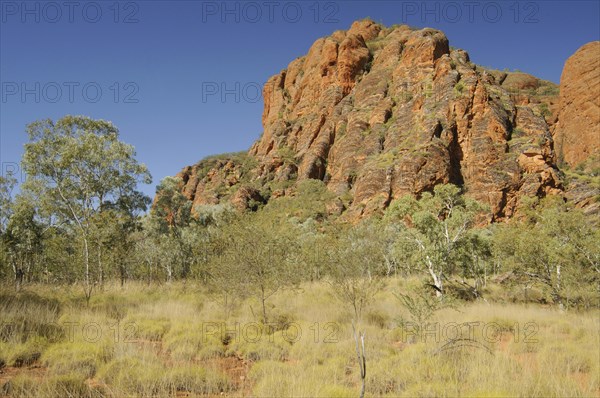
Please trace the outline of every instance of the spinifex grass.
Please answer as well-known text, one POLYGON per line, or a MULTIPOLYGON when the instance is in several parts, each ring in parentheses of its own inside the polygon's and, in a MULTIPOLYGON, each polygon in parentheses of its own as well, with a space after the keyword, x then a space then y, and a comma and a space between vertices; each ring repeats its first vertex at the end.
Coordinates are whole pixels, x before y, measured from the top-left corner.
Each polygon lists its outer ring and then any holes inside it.
MULTIPOLYGON (((252 300, 239 300, 232 312, 226 313, 201 286, 173 284, 169 286, 128 285, 124 288, 108 286, 92 298, 89 306, 77 298, 76 288, 53 289, 33 286, 21 293, 0 292, 0 309, 3 323, 0 344, 0 361, 7 369, 0 382, 3 393, 16 397, 33 397, 214 396, 304 396, 345 397, 356 396, 360 388, 360 379, 351 331, 352 311, 337 300, 326 283, 306 283, 296 290, 279 292, 270 302, 273 323, 263 324, 252 300)), ((411 323, 411 315, 393 293, 413 294, 422 286, 419 280, 391 279, 358 321, 366 334, 367 375, 366 397, 463 396, 499 397, 504 396, 600 396, 599 320, 597 312, 562 312, 548 306, 494 302, 457 302, 454 307, 437 310, 417 334, 411 323)))

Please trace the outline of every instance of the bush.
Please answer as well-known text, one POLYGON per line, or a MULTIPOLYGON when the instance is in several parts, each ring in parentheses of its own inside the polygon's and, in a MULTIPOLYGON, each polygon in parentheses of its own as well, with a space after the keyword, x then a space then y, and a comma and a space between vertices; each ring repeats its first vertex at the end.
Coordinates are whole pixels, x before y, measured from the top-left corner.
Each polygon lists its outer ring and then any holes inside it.
POLYGON ((171 327, 171 322, 165 318, 128 318, 126 322, 134 325, 134 329, 133 337, 153 341, 161 341, 171 327))
POLYGON ((130 308, 137 308, 137 303, 130 302, 127 295, 108 294, 104 294, 95 296, 91 298, 90 308, 99 313, 104 314, 110 318, 120 321, 125 318, 130 308))
POLYGON ((390 321, 390 317, 386 314, 379 311, 372 310, 366 313, 366 320, 368 324, 379 327, 381 329, 386 329, 390 321))
POLYGON ((24 375, 18 375, 5 384, 2 388, 3 392, 13 398, 63 397, 68 398, 93 398, 107 396, 102 391, 95 389, 91 389, 86 383, 84 378, 79 375, 65 374, 67 375, 54 376, 44 380, 40 380, 36 378, 24 375))
POLYGON ((124 358, 109 363, 101 373, 100 379, 107 384, 114 388, 123 395, 150 396, 154 396, 166 391, 165 386, 161 383, 165 370, 162 366, 157 365, 156 358, 151 358, 147 361, 143 361, 139 358, 124 358))
POLYGON ((0 341, 25 343, 29 338, 41 338, 52 341, 57 341, 63 338, 64 334, 62 329, 56 322, 60 313, 61 308, 60 303, 56 300, 42 297, 36 294, 28 292, 22 292, 20 293, 0 293, 0 314, 2 314, 2 319, 0 323, 0 341))
POLYGON ((13 344, 5 343, 0 344, 0 357, 3 357, 5 362, 10 366, 19 367, 29 366, 35 363, 41 356, 43 352, 48 345, 48 342, 42 338, 34 338, 22 343, 13 344))
POLYGON ((16 398, 34 398, 39 396, 38 391, 39 381, 30 377, 23 375, 18 375, 6 383, 4 385, 2 388, 3 392, 11 397, 16 398))
POLYGON ((147 358, 123 358, 108 364, 101 377, 104 382, 116 388, 122 395, 131 394, 138 396, 168 396, 182 392, 193 394, 216 394, 232 390, 232 385, 226 376, 218 370, 204 368, 196 365, 188 365, 184 367, 164 368, 155 357, 151 356, 147 358))
POLYGON ((189 361, 197 358, 202 360, 212 358, 223 357, 225 352, 225 348, 220 338, 221 336, 209 334, 205 335, 201 325, 179 325, 171 329, 165 337, 165 346, 174 359, 189 361))
POLYGON ((71 374, 76 374, 86 378, 90 378, 94 376, 99 368, 113 357, 113 346, 107 342, 90 343, 78 342, 73 343, 64 343, 50 347, 44 354, 42 358, 43 363, 50 368, 51 372, 58 375, 71 374))
POLYGON ((267 331, 263 329, 262 334, 254 342, 254 336, 237 336, 233 342, 228 348, 226 354, 231 355, 236 354, 241 356, 248 360, 255 361, 264 360, 268 359, 282 361, 288 358, 290 349, 292 344, 284 338, 281 331, 276 332, 272 335, 268 335, 267 331))
POLYGON ((79 375, 66 374, 52 377, 46 381, 40 386, 39 395, 49 397, 87 398, 92 396, 92 394, 89 388, 85 382, 85 378, 79 375))
POLYGON ((187 325, 187 327, 179 324, 179 326, 171 329, 164 337, 165 347, 174 359, 181 360, 192 360, 196 355, 202 343, 202 333, 194 327, 187 325))
POLYGON ((165 382, 168 386, 169 391, 174 392, 185 392, 193 394, 216 394, 232 390, 232 384, 224 374, 218 371, 197 366, 187 366, 175 368, 165 375, 165 382))

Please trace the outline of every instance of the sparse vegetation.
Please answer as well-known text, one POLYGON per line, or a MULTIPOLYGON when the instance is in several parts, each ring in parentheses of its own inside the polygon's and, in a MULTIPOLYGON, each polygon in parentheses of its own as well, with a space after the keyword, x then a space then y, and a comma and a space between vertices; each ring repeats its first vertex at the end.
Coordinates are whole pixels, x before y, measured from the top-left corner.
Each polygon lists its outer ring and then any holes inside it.
MULTIPOLYGON (((273 334, 252 319, 248 298, 237 303, 234 316, 225 324, 220 310, 199 284, 177 284, 147 287, 133 282, 125 292, 116 285, 107 285, 105 293, 97 293, 96 298, 109 293, 124 302, 143 300, 137 308, 123 307, 136 320, 148 314, 164 317, 173 327, 158 341, 132 337, 122 323, 119 338, 114 338, 114 321, 106 314, 95 313, 82 302, 72 301, 79 291, 69 288, 58 291, 41 286, 28 286, 46 299, 61 301, 60 325, 75 324, 72 344, 67 337, 42 349, 39 367, 10 368, 9 378, 2 377, 3 391, 12 397, 51 397, 58 396, 103 397, 139 396, 168 397, 184 394, 195 396, 231 395, 236 396, 358 396, 360 381, 351 326, 352 308, 340 306, 339 301, 330 295, 330 286, 323 282, 305 282, 298 291, 282 291, 273 296, 273 306, 295 313, 295 319, 273 334), (104 343, 84 342, 83 326, 94 323, 101 328, 104 343), (219 355, 202 355, 203 349, 209 347, 219 355), (185 355, 178 349, 186 347, 191 350, 185 355), (206 302, 199 311, 197 302, 206 302)), ((422 282, 413 278, 389 278, 386 286, 369 305, 363 328, 366 332, 365 348, 368 363, 365 396, 410 397, 420 394, 458 394, 466 396, 517 396, 525 392, 528 396, 596 396, 600 387, 600 368, 598 364, 597 315, 593 312, 558 312, 544 304, 511 304, 510 293, 518 295, 518 288, 490 283, 484 290, 489 302, 455 302, 459 311, 439 305, 435 296, 420 287, 422 282), (403 305, 396 297, 397 292, 411 299, 414 305, 403 305), (418 320, 425 326, 420 332, 413 327, 418 320), (553 383, 539 382, 551 374, 553 383), (375 318, 387 321, 368 321, 375 318)), ((4 297, 20 297, 23 293, 5 292, 4 297)), ((0 356, 5 354, 7 346, 1 345, 0 356)))
POLYGON ((463 82, 459 81, 454 87, 454 91, 456 96, 459 97, 463 92, 465 87, 463 82))
POLYGON ((538 107, 538 109, 541 115, 542 116, 546 118, 547 118, 553 115, 549 108, 547 103, 540 103, 538 107))
MULTIPOLYGON (((0 289, 0 368, 0 387, 5 395, 16 397, 70 397, 277 396, 357 396, 428 396, 597 396, 600 390, 597 310, 600 306, 600 236, 596 221, 562 200, 521 197, 518 216, 505 223, 488 225, 486 207, 465 195, 460 187, 442 183, 416 197, 389 198, 387 209, 353 225, 329 207, 346 205, 357 197, 347 194, 360 176, 351 171, 337 196, 319 179, 273 181, 268 190, 284 187, 285 195, 262 200, 272 193, 252 189, 252 178, 253 160, 245 155, 231 154, 208 158, 196 165, 195 178, 207 178, 211 166, 230 167, 260 205, 243 212, 225 204, 192 206, 188 192, 181 192, 188 174, 162 180, 150 214, 142 214, 149 201, 135 189, 139 178, 149 177, 133 157, 133 149, 117 140, 114 125, 69 117, 58 131, 51 122, 32 125, 27 157, 31 173, 17 196, 10 195, 15 183, 10 177, 0 179, 0 277, 7 281, 0 289), (107 145, 119 152, 108 159, 100 148, 107 145), (469 327, 475 323, 487 329, 474 336, 469 327), (86 150, 98 152, 90 157, 82 156, 86 150), (78 134, 70 130, 75 119, 78 134), (46 159, 46 145, 53 149, 46 159)), ((567 172, 568 177, 597 184, 598 170, 584 165, 567 172)), ((393 149, 367 158, 371 166, 393 167, 399 154, 393 149)), ((515 128, 511 145, 532 145, 523 132, 515 128)), ((278 154, 291 168, 296 161, 293 152, 284 148, 278 154)), ((372 202, 361 198, 357 211, 372 211, 372 202)), ((419 146, 410 155, 426 157, 432 152, 419 146)), ((323 159, 315 167, 326 169, 323 159)))

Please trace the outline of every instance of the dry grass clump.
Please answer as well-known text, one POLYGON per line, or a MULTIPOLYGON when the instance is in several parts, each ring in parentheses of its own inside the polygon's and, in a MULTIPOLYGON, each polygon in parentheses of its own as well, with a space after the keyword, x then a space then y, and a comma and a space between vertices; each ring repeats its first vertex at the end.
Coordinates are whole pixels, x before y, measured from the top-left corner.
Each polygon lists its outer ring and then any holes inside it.
MULTIPOLYGON (((67 288, 63 292, 42 288, 34 293, 0 292, 2 319, 11 320, 0 328, 0 366, 10 367, 10 377, 2 378, 1 391, 12 397, 156 397, 229 395, 267 397, 282 396, 349 397, 358 395, 360 380, 352 330, 352 313, 333 296, 325 283, 305 283, 298 290, 283 291, 272 297, 268 310, 273 322, 265 326, 255 315, 256 301, 239 299, 228 313, 199 287, 174 285, 153 289, 134 284, 125 289, 109 288, 95 296, 87 307, 67 288)), ((423 319, 419 334, 412 328, 416 318, 394 294, 415 294, 423 286, 420 280, 389 279, 387 286, 363 312, 357 326, 366 332, 367 373, 366 397, 476 396, 487 397, 522 396, 545 397, 551 396, 600 397, 599 317, 597 312, 562 312, 552 307, 532 304, 455 301, 453 306, 436 308, 423 319)))

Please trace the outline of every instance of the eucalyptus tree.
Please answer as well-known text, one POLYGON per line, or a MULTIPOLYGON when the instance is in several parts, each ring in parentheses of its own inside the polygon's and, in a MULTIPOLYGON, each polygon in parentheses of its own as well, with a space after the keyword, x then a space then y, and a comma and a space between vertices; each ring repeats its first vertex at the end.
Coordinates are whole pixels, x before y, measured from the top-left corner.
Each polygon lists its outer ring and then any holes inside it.
POLYGON ((55 122, 49 119, 33 122, 27 126, 29 141, 26 145, 22 163, 27 176, 26 185, 43 193, 48 211, 74 230, 82 242, 84 286, 85 295, 88 303, 92 293, 93 285, 90 263, 92 244, 96 243, 96 249, 101 250, 103 244, 99 241, 93 242, 94 220, 103 210, 129 198, 139 196, 138 183, 151 183, 151 177, 145 165, 139 163, 135 158, 136 154, 133 147, 119 140, 119 131, 110 121, 96 120, 83 116, 66 116, 55 122))
POLYGON ((301 266, 298 262, 298 244, 295 238, 297 230, 291 223, 279 224, 265 214, 243 214, 223 227, 219 235, 213 237, 211 245, 210 280, 213 290, 219 291, 222 295, 221 299, 227 312, 227 299, 249 297, 256 299, 260 308, 262 322, 268 324, 269 318, 267 302, 274 295, 283 289, 295 286, 302 278, 301 266))
POLYGON ((42 240, 43 226, 37 219, 36 209, 31 200, 22 194, 19 194, 15 199, 10 217, 6 226, 6 230, 2 236, 2 242, 4 246, 8 261, 13 271, 16 291, 18 291, 26 278, 31 278, 36 261, 36 257, 40 257, 42 248, 41 244, 42 240))
POLYGON ((0 176, 0 233, 3 233, 5 229, 12 210, 12 192, 17 182, 17 181, 11 173, 9 173, 5 176, 0 176))
POLYGON ((110 247, 111 249, 107 259, 108 264, 112 266, 108 271, 114 269, 117 273, 121 286, 124 286, 125 281, 133 275, 135 263, 135 247, 141 231, 143 227, 141 210, 147 208, 150 203, 150 199, 141 193, 137 193, 126 197, 122 197, 115 203, 108 204, 95 220, 96 231, 103 246, 110 247))
POLYGON ((12 209, 12 191, 17 182, 11 173, 4 176, 0 175, 0 276, 5 276, 9 273, 7 265, 8 261, 6 246, 4 242, 4 237, 8 222, 12 209))
POLYGON ((370 303, 378 292, 383 289, 385 281, 384 276, 388 273, 385 261, 385 249, 380 240, 380 226, 376 221, 364 222, 351 228, 340 227, 331 240, 327 251, 322 252, 322 259, 326 264, 328 275, 328 280, 336 297, 353 311, 355 322, 360 323, 363 311, 370 303))
POLYGON ((189 226, 192 221, 191 208, 192 210, 192 202, 182 194, 183 181, 178 177, 165 177, 156 188, 156 198, 151 210, 151 218, 149 226, 151 227, 153 233, 151 234, 154 240, 170 255, 160 263, 167 273, 167 279, 170 281, 175 271, 173 265, 179 265, 179 275, 185 278, 189 275, 191 258, 190 257, 191 249, 184 238, 184 230, 189 226))
POLYGON ((407 260, 415 263, 420 269, 428 274, 433 282, 431 286, 436 290, 436 296, 441 297, 444 293, 444 283, 454 272, 463 268, 463 274, 470 274, 464 270, 478 264, 479 259, 485 255, 485 249, 482 240, 475 235, 473 230, 478 216, 483 214, 484 208, 477 202, 461 195, 461 189, 449 184, 435 186, 433 194, 425 192, 419 200, 410 196, 406 196, 392 202, 386 213, 385 218, 387 222, 391 222, 401 226, 397 238, 398 245, 409 255, 407 260))
POLYGON ((591 305, 598 305, 598 295, 600 291, 600 231, 590 218, 585 216, 583 212, 558 198, 549 198, 539 203, 532 201, 524 208, 524 218, 496 227, 494 238, 494 252, 497 258, 504 262, 515 274, 548 291, 554 303, 563 308, 574 298, 586 292, 592 301, 591 305))

